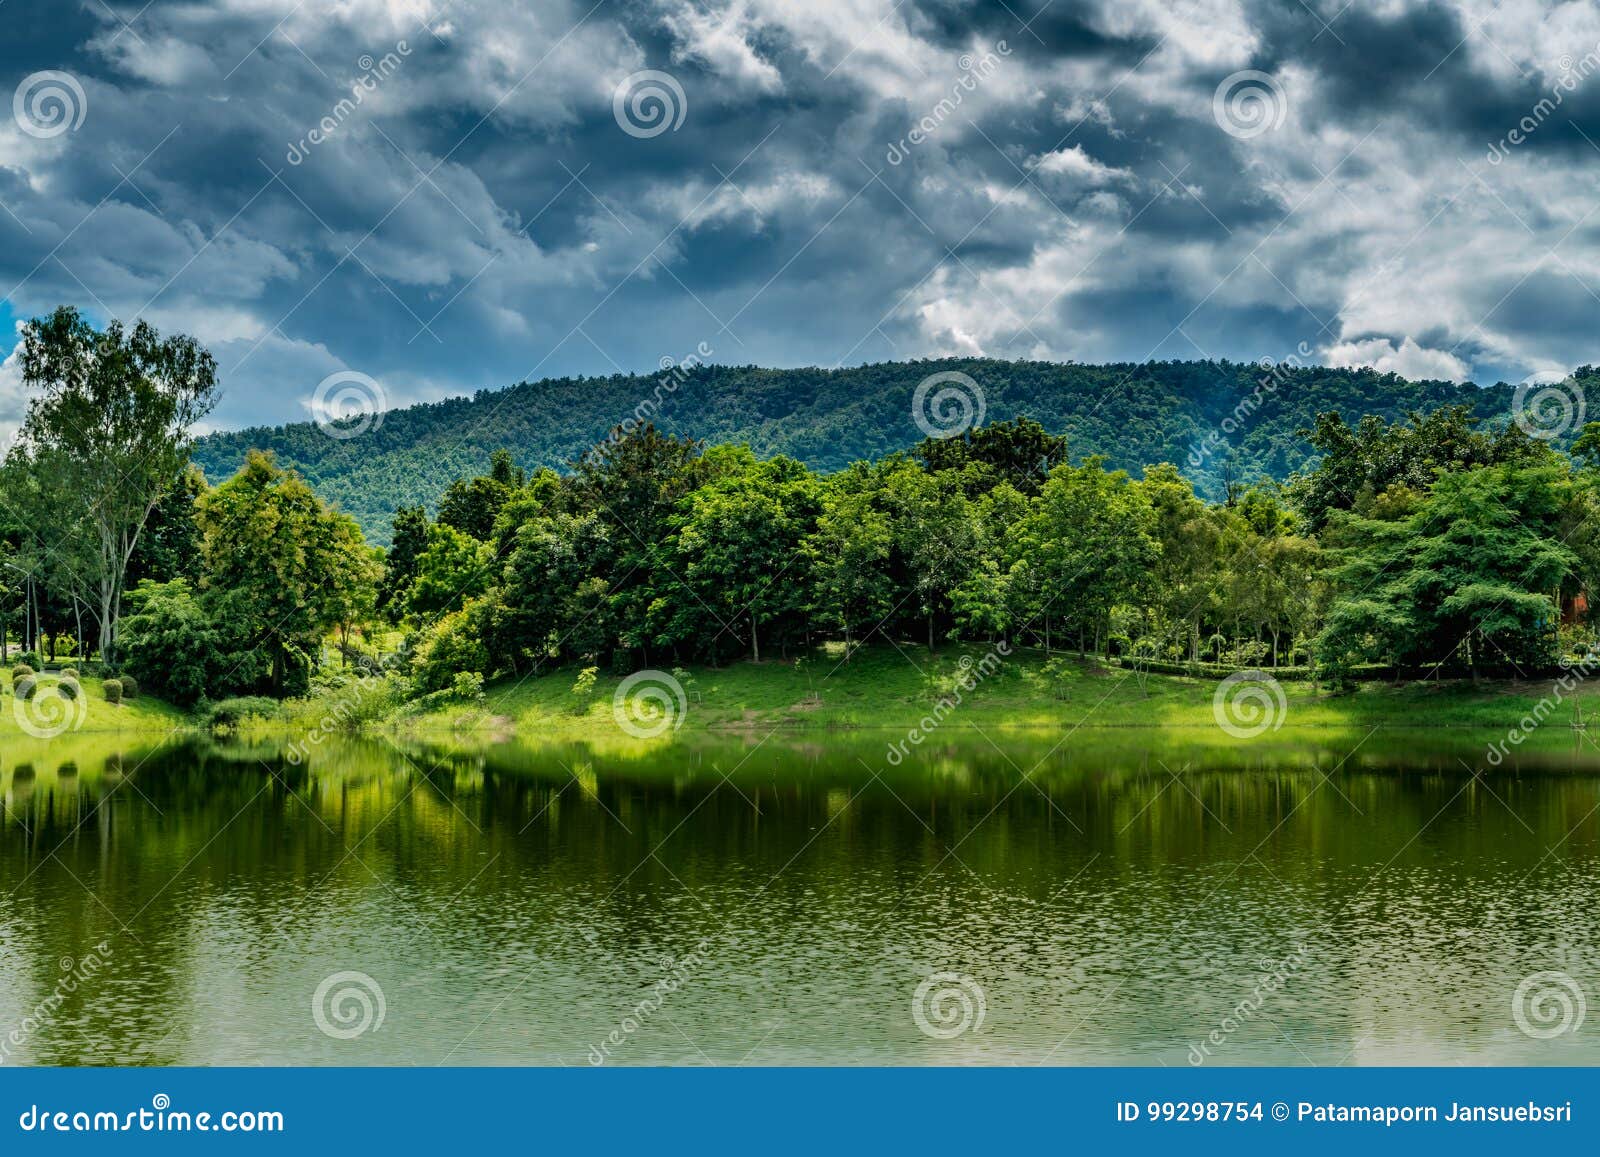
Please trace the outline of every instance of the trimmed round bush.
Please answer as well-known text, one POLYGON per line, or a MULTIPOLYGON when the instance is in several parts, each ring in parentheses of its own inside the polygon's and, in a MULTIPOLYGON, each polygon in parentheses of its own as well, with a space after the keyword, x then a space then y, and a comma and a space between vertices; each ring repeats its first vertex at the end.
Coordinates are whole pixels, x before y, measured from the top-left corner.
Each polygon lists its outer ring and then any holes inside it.
POLYGON ((121 681, 113 678, 105 680, 103 684, 104 697, 108 703, 115 705, 120 704, 123 698, 123 685, 121 681))
POLYGON ((136 679, 130 675, 124 674, 119 677, 123 699, 134 699, 139 697, 140 691, 139 685, 136 679))
POLYGON ((23 701, 30 701, 34 696, 37 690, 37 676, 30 672, 14 682, 13 689, 17 698, 23 701))
POLYGON ((64 678, 55 686, 60 697, 67 700, 77 700, 82 692, 81 686, 75 678, 64 678))
POLYGON ((61 668, 59 673, 62 678, 69 678, 76 679, 80 678, 80 672, 76 667, 69 666, 61 668))
POLYGON ((35 673, 34 669, 26 663, 18 663, 12 669, 12 678, 14 683, 33 676, 35 673))

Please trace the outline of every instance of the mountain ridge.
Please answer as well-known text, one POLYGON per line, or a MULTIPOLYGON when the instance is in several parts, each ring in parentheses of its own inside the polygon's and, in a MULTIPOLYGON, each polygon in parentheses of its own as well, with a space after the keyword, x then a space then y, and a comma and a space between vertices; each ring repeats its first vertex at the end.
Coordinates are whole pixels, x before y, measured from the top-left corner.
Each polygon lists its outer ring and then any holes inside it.
POLYGON ((1221 496, 1225 478, 1285 477, 1308 462, 1312 449, 1298 434, 1320 411, 1337 410, 1352 425, 1367 413, 1392 419, 1407 412, 1461 403, 1487 421, 1509 417, 1514 387, 1404 378, 1371 370, 1213 361, 1092 363, 945 358, 882 363, 839 369, 706 365, 668 367, 656 373, 545 379, 389 410, 365 432, 341 440, 309 422, 213 433, 197 440, 194 458, 214 484, 237 470, 249 449, 272 450, 281 464, 295 468, 322 496, 356 517, 371 541, 387 543, 394 509, 418 501, 431 508, 451 480, 483 471, 493 450, 505 447, 523 468, 565 467, 626 420, 651 420, 660 430, 713 442, 747 442, 760 456, 785 453, 821 471, 907 449, 933 430, 979 413, 990 422, 1024 415, 1065 436, 1074 459, 1097 453, 1135 474, 1155 462, 1172 461, 1210 498, 1221 496), (920 400, 926 425, 918 427, 912 403, 920 400))

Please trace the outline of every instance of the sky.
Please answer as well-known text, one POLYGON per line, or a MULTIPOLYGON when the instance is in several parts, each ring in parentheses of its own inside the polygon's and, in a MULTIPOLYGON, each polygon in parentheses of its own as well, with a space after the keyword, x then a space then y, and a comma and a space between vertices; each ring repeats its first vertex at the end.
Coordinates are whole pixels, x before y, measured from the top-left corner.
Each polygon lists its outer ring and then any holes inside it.
POLYGON ((730 364, 831 366, 949 354, 1087 361, 1223 357, 1373 366, 1412 377, 1517 381, 1593 362, 1600 283, 1600 5, 1539 0, 703 0, 182 0, 6 0, 0 21, 0 199, 0 427, 22 413, 16 324, 59 305, 196 336, 216 354, 224 391, 213 427, 307 420, 324 381, 391 407, 548 376, 647 372, 690 355, 730 364))

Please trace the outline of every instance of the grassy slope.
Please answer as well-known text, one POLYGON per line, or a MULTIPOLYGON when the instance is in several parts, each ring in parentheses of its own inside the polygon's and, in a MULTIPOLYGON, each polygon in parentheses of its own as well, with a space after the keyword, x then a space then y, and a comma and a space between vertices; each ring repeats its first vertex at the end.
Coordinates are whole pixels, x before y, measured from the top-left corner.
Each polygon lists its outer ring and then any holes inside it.
MULTIPOLYGON (((128 732, 159 733, 190 725, 191 717, 170 704, 146 695, 114 705, 106 702, 101 678, 84 677, 80 681, 84 689, 87 708, 79 726, 68 726, 71 732, 128 732)), ((3 676, 3 693, 0 697, 0 740, 10 741, 29 737, 18 720, 19 711, 8 669, 3 676)), ((66 718, 72 719, 76 706, 64 703, 39 704, 53 712, 67 708, 66 718)), ((34 708, 26 717, 45 722, 53 720, 60 716, 34 708)), ((39 692, 40 697, 56 697, 56 692, 46 684, 39 692)))
MULTIPOLYGON (((809 671, 784 663, 741 663, 722 669, 695 668, 688 689, 686 727, 720 729, 784 726, 800 728, 909 728, 954 688, 962 654, 981 660, 986 648, 978 644, 963 650, 948 648, 931 659, 925 650, 881 648, 858 653, 847 667, 822 654, 808 660, 809 671), (811 689, 820 696, 820 705, 804 703, 811 689)), ((1144 693, 1127 671, 1072 660, 1062 700, 1052 690, 1037 652, 1022 652, 969 693, 944 723, 944 727, 1015 728, 1142 727, 1218 729, 1212 701, 1218 685, 1215 679, 1150 675, 1144 693)), ((1550 681, 1520 683, 1368 685, 1353 693, 1335 693, 1300 682, 1284 682, 1284 728, 1450 727, 1505 731, 1553 691, 1550 681)), ((405 727, 420 730, 474 728, 513 730, 525 737, 616 730, 611 706, 620 678, 601 678, 586 708, 580 711, 570 690, 575 672, 566 670, 531 679, 490 684, 482 707, 451 706, 405 720, 405 727)), ((1585 714, 1600 723, 1600 688, 1581 689, 1585 714)), ((1570 698, 1547 715, 1547 724, 1564 727, 1574 711, 1570 698)))

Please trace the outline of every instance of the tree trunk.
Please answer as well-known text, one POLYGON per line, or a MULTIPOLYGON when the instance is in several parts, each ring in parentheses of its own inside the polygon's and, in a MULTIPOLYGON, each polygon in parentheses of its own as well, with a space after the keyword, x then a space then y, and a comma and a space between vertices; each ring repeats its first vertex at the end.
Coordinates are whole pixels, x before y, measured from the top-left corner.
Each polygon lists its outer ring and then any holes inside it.
POLYGON ((927 643, 930 654, 934 652, 934 614, 931 610, 928 615, 927 628, 927 643))
POLYGON ((752 651, 752 661, 760 663, 759 641, 756 618, 752 611, 750 618, 752 633, 751 643, 752 651))

